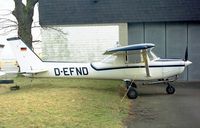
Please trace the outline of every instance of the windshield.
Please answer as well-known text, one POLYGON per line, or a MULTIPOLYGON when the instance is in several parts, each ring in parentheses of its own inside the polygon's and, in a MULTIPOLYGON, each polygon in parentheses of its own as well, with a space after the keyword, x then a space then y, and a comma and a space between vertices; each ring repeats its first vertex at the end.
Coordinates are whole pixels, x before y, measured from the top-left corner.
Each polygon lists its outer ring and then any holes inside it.
POLYGON ((150 61, 153 60, 154 60, 158 58, 152 51, 152 49, 150 49, 150 51, 149 49, 147 53, 150 61))

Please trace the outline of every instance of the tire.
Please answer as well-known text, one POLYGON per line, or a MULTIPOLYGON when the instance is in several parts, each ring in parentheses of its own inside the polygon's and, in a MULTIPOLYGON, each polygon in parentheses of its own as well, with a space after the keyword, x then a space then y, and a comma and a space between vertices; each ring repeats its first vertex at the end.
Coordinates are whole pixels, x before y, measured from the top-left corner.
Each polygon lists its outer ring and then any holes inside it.
POLYGON ((132 87, 131 87, 128 92, 127 95, 128 98, 131 99, 136 99, 138 95, 137 91, 132 87))
POLYGON ((175 88, 172 86, 167 86, 166 91, 168 94, 174 94, 175 92, 175 88))

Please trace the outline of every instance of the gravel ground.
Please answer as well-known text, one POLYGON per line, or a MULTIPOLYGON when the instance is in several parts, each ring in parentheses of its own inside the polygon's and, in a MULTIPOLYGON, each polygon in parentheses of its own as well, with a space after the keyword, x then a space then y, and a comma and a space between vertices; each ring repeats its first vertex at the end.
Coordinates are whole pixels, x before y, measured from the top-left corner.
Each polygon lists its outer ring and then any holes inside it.
POLYGON ((176 88, 176 93, 173 95, 167 95, 165 92, 165 87, 167 86, 159 85, 139 86, 138 90, 139 94, 139 97, 135 100, 131 101, 133 102, 131 108, 129 115, 129 116, 125 122, 125 127, 130 128, 190 128, 199 128, 200 126, 200 83, 196 82, 184 83, 178 82, 180 83, 173 83, 176 88))

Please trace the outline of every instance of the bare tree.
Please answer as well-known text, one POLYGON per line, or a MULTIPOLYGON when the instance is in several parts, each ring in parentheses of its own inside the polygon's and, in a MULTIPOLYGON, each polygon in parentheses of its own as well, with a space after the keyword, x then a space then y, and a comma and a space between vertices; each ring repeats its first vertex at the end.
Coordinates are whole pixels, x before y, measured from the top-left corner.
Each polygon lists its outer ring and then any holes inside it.
POLYGON ((15 8, 12 12, 12 14, 16 17, 18 24, 18 36, 20 36, 25 43, 31 48, 32 48, 32 35, 31 31, 33 20, 34 8, 36 4, 39 0, 26 0, 26 4, 27 5, 23 4, 22 0, 14 0, 15 4, 15 8))
MULTIPOLYGON (((33 22, 34 8, 36 4, 39 0, 26 0, 26 4, 23 3, 22 0, 13 0, 15 4, 15 7, 13 11, 9 10, 3 10, 7 12, 6 13, 0 15, 0 29, 1 33, 0 34, 7 34, 11 32, 12 31, 17 30, 18 34, 19 37, 26 43, 28 47, 32 48, 32 43, 35 42, 41 42, 38 40, 33 40, 31 29, 36 27, 40 27, 39 25, 33 25, 33 22), (8 16, 13 14, 16 19, 17 20, 9 18, 8 19, 8 16)), ((64 36, 68 33, 63 32, 62 29, 52 27, 48 27, 46 28, 54 30, 58 32, 63 36, 64 36)), ((38 24, 38 20, 37 23, 38 24)))

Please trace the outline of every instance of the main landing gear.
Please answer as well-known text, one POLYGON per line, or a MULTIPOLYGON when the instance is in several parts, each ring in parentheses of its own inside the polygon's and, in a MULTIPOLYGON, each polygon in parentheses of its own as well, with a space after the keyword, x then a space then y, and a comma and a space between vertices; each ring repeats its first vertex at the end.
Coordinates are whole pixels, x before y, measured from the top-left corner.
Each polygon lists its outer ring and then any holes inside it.
MULTIPOLYGON (((135 81, 125 81, 125 85, 127 89, 127 91, 123 98, 123 100, 126 95, 129 99, 136 99, 138 97, 138 93, 136 89, 137 87, 137 85, 133 82, 135 81)), ((175 87, 173 87, 169 82, 165 82, 163 83, 167 84, 166 90, 167 94, 174 94, 175 92, 175 87)))
POLYGON ((138 95, 138 92, 136 91, 137 85, 132 81, 125 81, 127 89, 127 93, 126 94, 129 99, 136 99, 138 95))

